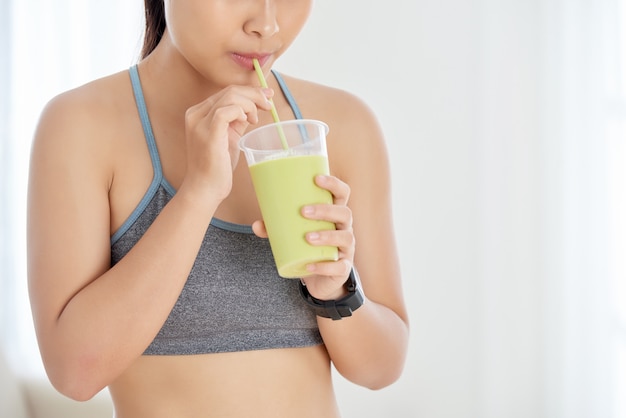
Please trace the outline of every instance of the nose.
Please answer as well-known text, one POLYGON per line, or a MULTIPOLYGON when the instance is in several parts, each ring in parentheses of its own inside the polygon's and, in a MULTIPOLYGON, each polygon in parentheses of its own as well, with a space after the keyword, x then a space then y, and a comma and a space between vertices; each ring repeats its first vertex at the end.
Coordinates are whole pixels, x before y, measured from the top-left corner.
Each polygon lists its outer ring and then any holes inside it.
POLYGON ((258 2, 262 6, 258 8, 244 24, 244 29, 246 33, 256 35, 257 37, 264 38, 270 37, 279 32, 279 27, 276 14, 276 6, 274 0, 263 0, 258 2))

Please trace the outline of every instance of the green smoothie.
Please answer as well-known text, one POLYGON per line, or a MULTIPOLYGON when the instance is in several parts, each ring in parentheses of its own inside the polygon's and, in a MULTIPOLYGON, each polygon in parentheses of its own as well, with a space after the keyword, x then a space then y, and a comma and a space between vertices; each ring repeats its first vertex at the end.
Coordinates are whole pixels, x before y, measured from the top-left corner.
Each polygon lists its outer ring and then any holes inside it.
POLYGON ((308 263, 324 260, 337 260, 338 252, 336 247, 309 245, 305 239, 305 232, 335 229, 335 225, 329 222, 305 219, 300 212, 304 205, 320 203, 332 203, 331 193, 315 185, 314 179, 316 175, 329 173, 327 157, 319 155, 306 155, 304 156, 290 156, 265 161, 251 165, 249 168, 264 222, 267 230, 272 251, 279 275, 285 278, 300 278, 310 274, 305 267, 308 263))

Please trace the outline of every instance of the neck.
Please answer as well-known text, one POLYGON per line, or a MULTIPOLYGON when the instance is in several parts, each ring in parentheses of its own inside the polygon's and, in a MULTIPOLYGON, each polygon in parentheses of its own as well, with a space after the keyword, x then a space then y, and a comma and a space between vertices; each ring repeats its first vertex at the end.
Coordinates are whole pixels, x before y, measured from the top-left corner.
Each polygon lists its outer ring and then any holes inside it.
POLYGON ((184 113, 189 107, 201 102, 224 87, 205 78, 193 67, 186 60, 172 43, 171 39, 166 31, 161 41, 151 54, 139 63, 139 70, 145 95, 150 96, 150 102, 154 104, 160 104, 165 106, 178 114, 184 113))

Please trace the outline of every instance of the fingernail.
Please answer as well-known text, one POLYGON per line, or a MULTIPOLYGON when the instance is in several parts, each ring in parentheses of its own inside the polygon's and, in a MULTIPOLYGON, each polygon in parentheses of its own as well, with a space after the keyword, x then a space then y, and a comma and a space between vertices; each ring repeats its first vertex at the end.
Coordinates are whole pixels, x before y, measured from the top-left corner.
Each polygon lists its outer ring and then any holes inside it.
POLYGON ((307 234, 307 237, 309 241, 315 241, 319 240, 320 236, 320 234, 315 232, 312 232, 307 234))
POLYGON ((303 215, 308 216, 312 215, 314 212, 314 208, 311 206, 304 206, 302 210, 303 215))
POLYGON ((327 176, 325 175, 319 175, 316 177, 316 181, 319 183, 323 183, 322 184, 326 183, 327 179, 327 176))

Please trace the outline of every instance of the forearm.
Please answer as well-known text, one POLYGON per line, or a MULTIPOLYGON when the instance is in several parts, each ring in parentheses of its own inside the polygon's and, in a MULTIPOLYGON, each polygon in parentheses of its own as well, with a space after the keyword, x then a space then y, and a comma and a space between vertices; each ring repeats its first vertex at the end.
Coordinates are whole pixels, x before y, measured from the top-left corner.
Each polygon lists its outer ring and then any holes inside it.
POLYGON ((398 379, 402 371, 407 351, 409 333, 407 323, 391 309, 366 298, 364 304, 349 317, 336 321, 325 318, 319 318, 318 322, 326 347, 335 366, 339 373, 352 382, 373 389, 379 389, 389 385, 398 379))
POLYGON ((145 234, 127 255, 114 266, 77 293, 66 305, 53 326, 48 328, 47 346, 42 351, 51 380, 56 383, 61 391, 72 397, 88 398, 109 383, 125 370, 146 348, 158 332, 175 303, 192 267, 213 212, 218 202, 201 203, 189 199, 179 191, 163 210, 145 234))

